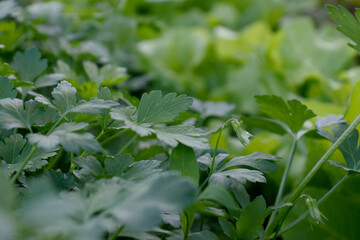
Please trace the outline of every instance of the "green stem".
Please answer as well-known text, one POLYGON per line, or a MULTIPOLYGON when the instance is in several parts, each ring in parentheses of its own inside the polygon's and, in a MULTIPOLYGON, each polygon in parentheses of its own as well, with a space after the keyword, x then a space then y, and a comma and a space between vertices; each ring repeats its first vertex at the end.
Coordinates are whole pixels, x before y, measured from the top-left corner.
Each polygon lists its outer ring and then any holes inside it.
MULTIPOLYGON (((347 179, 348 175, 346 175, 334 185, 322 198, 317 201, 317 205, 318 205, 322 202, 326 200, 341 184, 347 179)), ((304 219, 309 213, 309 211, 307 211, 295 220, 283 228, 279 231, 279 235, 280 234, 284 233, 292 228, 304 219)))
MULTIPOLYGON (((321 158, 310 171, 305 177, 295 190, 291 196, 288 201, 294 203, 306 186, 319 170, 330 157, 336 150, 353 131, 357 126, 360 122, 360 114, 351 124, 343 133, 333 144, 325 154, 321 158)), ((269 239, 275 231, 275 239, 280 229, 282 224, 290 211, 293 207, 289 207, 284 209, 280 210, 278 215, 265 231, 265 239, 269 239)))
POLYGON ((222 133, 224 129, 224 127, 222 127, 218 135, 218 136, 215 147, 212 160, 211 165, 210 171, 209 173, 209 178, 208 176, 209 180, 212 174, 214 169, 215 161, 216 156, 219 143, 222 133))
POLYGON ((205 187, 209 180, 212 174, 213 174, 215 162, 217 151, 220 139, 223 131, 227 125, 233 121, 237 121, 237 119, 235 118, 231 118, 224 122, 224 123, 219 130, 215 131, 220 133, 218 135, 218 136, 214 150, 214 151, 211 164, 210 171, 208 176, 204 181, 200 187, 198 192, 200 193, 204 187, 205 187))
MULTIPOLYGON (((297 139, 294 135, 290 154, 286 166, 285 171, 284 171, 280 185, 276 198, 274 205, 276 208, 281 203, 283 196, 287 179, 292 165, 293 160, 297 145, 297 139)), ((271 224, 274 220, 278 212, 278 210, 276 210, 272 212, 268 225, 269 227, 271 224)))
POLYGON ((103 129, 98 136, 97 135, 96 139, 98 142, 99 140, 105 133, 103 129))
POLYGON ((61 148, 54 158, 51 159, 51 160, 45 169, 48 170, 52 169, 56 164, 60 158, 64 150, 65 149, 61 148))
POLYGON ((31 157, 36 150, 38 148, 35 146, 33 146, 30 152, 27 157, 23 163, 21 167, 14 176, 11 180, 11 184, 14 184, 17 179, 25 167, 28 162, 31 158, 31 157))
POLYGON ((63 120, 64 116, 61 116, 57 121, 51 128, 48 132, 47 135, 50 135, 62 120, 63 120))
POLYGON ((109 240, 115 240, 120 232, 125 228, 122 226, 120 227, 119 227, 117 231, 113 234, 112 233, 109 237, 109 240))
POLYGON ((124 133, 128 131, 129 131, 129 129, 125 129, 121 131, 120 131, 113 135, 107 138, 99 144, 103 145, 102 146, 107 144, 109 142, 118 137, 124 133))
POLYGON ((185 212, 184 213, 186 221, 186 227, 184 235, 184 240, 188 240, 189 235, 190 233, 190 229, 188 228, 190 228, 189 224, 190 226, 188 214, 185 212))
POLYGON ((118 155, 121 154, 129 145, 130 147, 130 144, 136 140, 138 136, 136 135, 130 139, 116 154, 114 155, 118 155))

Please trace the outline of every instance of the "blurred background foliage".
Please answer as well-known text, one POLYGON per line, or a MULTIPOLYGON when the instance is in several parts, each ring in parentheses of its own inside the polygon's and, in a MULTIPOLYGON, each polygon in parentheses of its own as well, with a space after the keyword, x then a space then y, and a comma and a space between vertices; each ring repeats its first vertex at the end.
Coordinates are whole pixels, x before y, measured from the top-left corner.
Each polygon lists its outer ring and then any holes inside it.
MULTIPOLYGON (((107 0, 9 1, 0 1, 0 71, 6 71, 6 63, 11 63, 15 53, 36 46, 48 61, 48 72, 60 73, 77 88, 83 98, 88 99, 95 96, 100 86, 114 86, 113 93, 118 97, 136 104, 138 100, 129 95, 137 96, 150 89, 160 89, 165 92, 185 93, 202 101, 227 102, 222 105, 211 104, 212 112, 222 111, 225 105, 234 114, 244 117, 245 125, 254 136, 246 149, 242 148, 231 131, 225 131, 219 146, 233 155, 247 154, 257 151, 278 155, 286 159, 290 148, 288 136, 260 129, 245 117, 261 116, 253 96, 260 94, 275 94, 287 99, 295 98, 302 101, 320 117, 332 114, 341 114, 351 122, 359 112, 360 78, 359 58, 356 52, 347 45, 348 39, 337 31, 334 22, 329 19, 325 4, 341 4, 351 11, 360 6, 360 0, 333 1, 299 0, 140 0, 107 0), (92 65, 87 61, 94 61, 99 65, 92 65)), ((360 234, 360 229, 351 224, 360 222, 359 214, 353 215, 360 207, 359 179, 355 177, 323 204, 322 212, 330 219, 326 226, 313 226, 313 230, 303 231, 310 228, 307 220, 285 235, 285 239, 356 239, 360 234), (350 224, 340 227, 335 225, 344 221, 350 224)), ((290 191, 331 145, 328 141, 307 137, 300 143, 286 191, 290 191)), ((315 195, 328 189, 345 174, 341 169, 326 165, 310 185, 309 190, 315 195)), ((273 203, 283 167, 268 176, 268 183, 249 187, 252 197, 263 193, 269 204, 273 203)), ((201 122, 211 129, 218 127, 223 123, 223 119, 214 118, 203 109, 199 112, 204 116, 201 122)), ((344 161, 342 155, 338 152, 330 159, 344 161)), ((294 215, 305 207, 300 204, 294 215)), ((309 129, 314 122, 308 122, 309 129)))

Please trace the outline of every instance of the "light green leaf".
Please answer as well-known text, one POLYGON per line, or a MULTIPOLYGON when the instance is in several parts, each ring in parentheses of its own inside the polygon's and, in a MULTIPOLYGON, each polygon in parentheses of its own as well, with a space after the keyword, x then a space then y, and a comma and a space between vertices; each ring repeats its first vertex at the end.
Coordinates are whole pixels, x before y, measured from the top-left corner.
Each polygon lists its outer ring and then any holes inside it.
POLYGON ((150 230, 161 222, 160 214, 164 212, 176 212, 180 211, 194 202, 196 197, 196 188, 192 181, 188 179, 184 179, 172 174, 166 173, 158 175, 156 175, 144 182, 132 186, 128 186, 127 191, 122 191, 122 194, 117 203, 113 208, 108 211, 110 213, 119 221, 124 224, 125 228, 133 232, 138 232, 150 230))
POLYGON ((185 112, 192 103, 192 98, 184 95, 179 95, 177 97, 175 93, 169 93, 163 97, 161 91, 151 91, 148 95, 148 93, 143 94, 141 98, 137 116, 137 123, 159 123, 172 121, 180 112, 185 112))
POLYGON ((123 128, 128 129, 129 128, 135 132, 142 137, 151 135, 152 133, 151 125, 149 123, 145 123, 137 124, 136 121, 136 107, 132 106, 129 107, 128 107, 117 109, 112 109, 110 113, 112 119, 124 122, 124 126, 120 127, 123 128))
POLYGON ((35 87, 38 88, 46 87, 56 85, 62 80, 65 78, 65 75, 64 75, 60 73, 54 73, 52 74, 47 74, 40 77, 35 81, 35 87))
POLYGON ((242 146, 246 146, 249 142, 250 141, 250 137, 252 137, 253 136, 242 127, 242 122, 239 122, 238 120, 234 120, 230 122, 242 146))
POLYGON ((204 137, 206 133, 202 130, 193 126, 188 126, 184 125, 182 126, 174 126, 160 127, 156 127, 152 128, 152 132, 156 134, 157 138, 167 144, 175 148, 179 142, 180 143, 192 148, 201 149, 205 149, 209 148, 208 140, 204 137))
POLYGON ((255 199, 242 211, 238 220, 236 224, 238 239, 256 239, 260 234, 263 230, 263 225, 266 215, 266 203, 263 197, 261 195, 255 199))
POLYGON ((14 0, 5 0, 0 2, 0 19, 2 19, 6 17, 12 13, 16 10, 17 4, 14 0))
POLYGON ((196 184, 200 183, 199 182, 199 171, 194 151, 193 149, 182 144, 179 144, 177 147, 172 150, 170 161, 169 169, 175 171, 180 172, 181 177, 182 176, 187 176, 193 179, 196 184))
POLYGON ((348 44, 351 46, 359 52, 360 52, 360 25, 358 21, 360 20, 360 9, 357 8, 355 13, 355 17, 344 7, 340 6, 337 8, 334 6, 327 6, 330 12, 329 16, 335 20, 339 25, 337 29, 352 40, 355 44, 348 44))
POLYGON ((13 74, 14 74, 14 72, 10 66, 11 65, 6 64, 8 63, 3 63, 0 59, 0 77, 8 77, 13 74))
POLYGON ((119 128, 128 129, 130 128, 132 130, 142 137, 151 135, 152 134, 156 134, 157 138, 165 143, 175 148, 179 142, 187 146, 199 149, 204 149, 209 148, 208 141, 205 137, 205 133, 204 131, 193 126, 185 126, 187 125, 179 126, 153 127, 150 123, 136 123, 136 108, 132 106, 130 107, 123 108, 117 109, 112 109, 110 113, 111 117, 116 120, 123 122, 124 124, 123 126, 119 126, 119 128))
MULTIPOLYGON (((70 83, 66 81, 62 81, 62 82, 58 84, 56 88, 53 89, 52 94, 52 95, 54 99, 52 102, 53 106, 59 111, 63 114, 68 113, 71 109, 75 107, 76 103, 76 98, 75 93, 76 95, 76 90, 70 83)), ((34 99, 37 100, 37 98, 34 99)))
POLYGON ((85 123, 64 123, 59 126, 49 135, 43 135, 38 133, 32 134, 28 134, 29 141, 33 144, 35 144, 40 148, 44 149, 48 151, 55 149, 61 145, 65 150, 70 152, 79 153, 81 149, 88 151, 99 151, 102 149, 99 143, 95 139, 93 135, 89 133, 77 133, 77 131, 82 130, 89 125, 85 123))
POLYGON ((255 96, 256 100, 260 105, 259 108, 265 113, 269 116, 275 119, 279 120, 287 125, 291 130, 294 133, 298 132, 302 127, 305 121, 312 118, 316 116, 315 114, 304 105, 297 100, 293 99, 286 102, 280 97, 273 95, 258 95, 260 96, 255 96))
MULTIPOLYGON (((198 163, 200 163, 200 166, 203 165, 210 169, 212 164, 212 156, 209 154, 211 153, 207 153, 201 156, 197 159, 198 163)), ((229 155, 224 153, 220 153, 216 155, 213 168, 216 169, 224 162, 229 155)), ((207 168, 203 169, 206 170, 206 169, 207 168)))
POLYGON ((17 128, 24 128, 31 129, 32 124, 42 115, 43 111, 35 101, 31 100, 25 102, 25 106, 23 101, 19 99, 14 99, 6 98, 4 99, 0 99, 0 128, 10 129, 17 128))
POLYGON ((262 172, 262 173, 266 173, 266 171, 273 171, 277 169, 278 167, 275 162, 279 161, 281 158, 274 155, 267 154, 260 152, 255 152, 253 153, 245 156, 241 156, 233 158, 229 161, 223 166, 221 168, 222 170, 237 166, 237 167, 244 166, 253 168, 262 172))
POLYGON ((16 53, 13 60, 12 67, 19 75, 22 81, 27 82, 33 82, 36 78, 38 76, 43 72, 45 71, 48 65, 46 59, 41 59, 41 53, 36 49, 38 48, 32 48, 30 49, 29 49, 23 54, 19 52, 16 53))
POLYGON ((251 170, 243 168, 239 168, 241 169, 233 169, 222 171, 216 172, 211 175, 209 182, 214 184, 218 184, 224 186, 230 186, 231 183, 229 178, 233 179, 237 182, 241 184, 245 184, 247 181, 252 182, 260 182, 265 183, 266 181, 265 177, 262 175, 264 174, 259 171, 255 170, 251 170))
POLYGON ((87 102, 83 100, 80 100, 77 105, 70 110, 70 112, 79 113, 85 113, 92 114, 105 113, 105 109, 109 109, 113 107, 118 106, 119 104, 115 102, 110 100, 97 99, 93 99, 87 102))
POLYGON ((200 114, 201 118, 205 118, 214 116, 217 117, 223 117, 227 116, 235 109, 235 105, 224 102, 217 102, 207 101, 203 102, 197 99, 194 99, 193 103, 190 107, 190 109, 194 110, 200 114))
POLYGON ((6 77, 0 77, 0 87, 1 85, 0 92, 0 99, 7 98, 15 98, 17 94, 17 91, 13 89, 14 84, 10 82, 10 80, 6 77))

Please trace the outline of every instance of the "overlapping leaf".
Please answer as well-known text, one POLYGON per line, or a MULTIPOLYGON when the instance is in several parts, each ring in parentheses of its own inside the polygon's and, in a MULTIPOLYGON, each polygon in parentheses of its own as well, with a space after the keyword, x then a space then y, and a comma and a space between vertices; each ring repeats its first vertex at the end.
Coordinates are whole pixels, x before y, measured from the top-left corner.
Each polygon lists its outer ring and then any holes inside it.
MULTIPOLYGON (((227 187, 231 186, 233 181, 240 184, 244 184, 248 181, 253 182, 267 182, 263 174, 268 171, 272 171, 278 168, 275 162, 280 160, 280 158, 276 156, 259 152, 256 152, 249 155, 236 157, 228 161, 225 160, 229 155, 220 153, 215 158, 214 167, 214 171, 210 178, 209 182, 214 184, 218 184, 227 187)), ((207 154, 200 156, 197 161, 202 164, 210 168, 212 161, 212 156, 208 153, 207 154)))
POLYGON ((265 199, 261 196, 259 196, 250 203, 242 212, 236 224, 238 239, 255 239, 260 237, 263 233, 263 224, 266 217, 266 204, 265 199))
POLYGON ((256 100, 260 105, 260 109, 269 116, 275 119, 279 120, 287 125, 291 130, 294 133, 298 132, 302 127, 305 121, 312 118, 316 116, 312 111, 308 109, 305 105, 294 99, 286 102, 280 97, 273 95, 261 95, 259 96, 255 96, 256 100))
POLYGON ((23 82, 34 82, 34 81, 39 75, 45 71, 48 65, 46 59, 41 59, 41 53, 36 49, 38 48, 33 48, 29 49, 23 53, 17 52, 15 55, 12 65, 13 69, 18 73, 20 77, 23 82))
MULTIPOLYGON (((6 166, 8 173, 11 174, 20 170, 23 163, 26 159, 30 152, 32 147, 20 134, 16 134, 4 139, 4 142, 0 142, 0 157, 6 162, 6 166)), ((29 160, 25 166, 23 170, 32 171, 36 171, 34 170, 40 169, 47 164, 46 160, 50 157, 55 155, 57 153, 50 151, 45 151, 41 149, 37 149, 31 156, 29 160)))
POLYGON ((153 126, 154 123, 165 122, 171 121, 181 112, 186 111, 189 106, 192 102, 192 99, 183 95, 176 97, 176 94, 169 94, 163 97, 160 91, 153 91, 148 94, 144 94, 140 102, 139 108, 138 110, 133 106, 111 110, 110 114, 113 119, 125 123, 118 128, 131 129, 141 136, 148 136, 154 133, 158 138, 158 139, 175 148, 179 142, 187 146, 203 149, 208 147, 208 142, 205 136, 205 132, 192 126, 183 125, 177 126, 166 126, 162 127, 158 126, 153 126), (142 115, 140 118, 138 114, 142 115))
POLYGON ((99 69, 95 63, 87 61, 83 63, 84 69, 90 80, 94 82, 99 86, 113 86, 118 84, 122 82, 128 78, 128 76, 126 72, 126 68, 123 68, 108 64, 99 69))
POLYGON ((360 9, 356 9, 355 16, 355 17, 344 7, 340 6, 337 8, 333 6, 328 6, 328 8, 330 12, 330 17, 334 19, 339 25, 337 29, 352 40, 355 44, 348 44, 351 46, 359 52, 360 52, 360 26, 359 22, 360 18, 360 9))
MULTIPOLYGON (((343 168, 347 171, 351 171, 360 173, 360 148, 358 145, 359 134, 357 130, 354 130, 351 135, 347 138, 342 143, 339 147, 339 149, 343 155, 345 159, 347 167, 342 162, 333 161, 329 161, 332 165, 343 168)), ((333 134, 328 131, 323 129, 319 129, 318 132, 319 134, 333 142, 334 142, 341 136, 343 132, 347 129, 348 125, 344 123, 339 123, 331 127, 333 134)))
POLYGON ((80 157, 74 158, 73 161, 82 169, 79 171, 74 171, 74 173, 78 178, 83 179, 89 179, 89 177, 101 177, 106 176, 111 177, 116 176, 126 180, 130 180, 136 182, 143 180, 155 174, 162 172, 162 169, 159 168, 161 163, 160 161, 154 160, 146 160, 134 162, 132 156, 128 154, 124 154, 106 158, 103 165, 95 157, 91 156, 86 158, 80 157))
POLYGON ((6 77, 0 77, 0 87, 1 85, 0 92, 0 99, 7 98, 15 98, 17 94, 16 90, 13 89, 14 85, 14 84, 10 82, 10 80, 6 77))
POLYGON ((51 134, 47 135, 43 135, 39 133, 29 134, 28 136, 29 140, 32 144, 36 144, 40 148, 50 151, 60 146, 61 145, 65 150, 70 152, 79 153, 81 149, 88 151, 99 151, 102 149, 100 145, 92 134, 85 132, 86 133, 77 132, 84 129, 89 125, 86 123, 64 123, 57 127, 51 134))
POLYGON ((53 95, 54 100, 50 100, 41 95, 36 96, 35 100, 49 106, 49 107, 53 108, 58 111, 63 115, 70 113, 84 113, 93 114, 104 113, 104 110, 119 105, 119 104, 113 101, 109 100, 97 99, 93 99, 87 102, 83 100, 77 102, 76 97, 76 90, 70 83, 66 81, 62 81, 52 92, 52 97, 53 95))
POLYGON ((37 102, 31 100, 24 102, 23 100, 17 99, 3 98, 5 99, 0 99, 0 128, 10 129, 17 128, 26 128, 30 129, 32 125, 42 114, 44 112, 37 102))
POLYGON ((185 95, 180 95, 178 96, 174 93, 169 93, 163 97, 161 91, 151 91, 150 93, 146 93, 142 95, 137 115, 137 123, 160 123, 169 122, 173 120, 179 113, 186 111, 193 102, 192 98, 185 95))

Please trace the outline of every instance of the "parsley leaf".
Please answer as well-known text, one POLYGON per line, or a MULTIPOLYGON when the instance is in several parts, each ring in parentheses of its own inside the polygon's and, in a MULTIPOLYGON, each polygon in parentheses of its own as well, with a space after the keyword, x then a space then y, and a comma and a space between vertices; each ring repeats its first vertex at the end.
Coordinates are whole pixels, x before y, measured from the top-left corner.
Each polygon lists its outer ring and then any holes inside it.
POLYGON ((29 141, 33 144, 37 144, 39 148, 41 148, 50 151, 56 148, 61 145, 65 150, 71 152, 78 153, 80 152, 80 148, 86 151, 99 151, 102 149, 99 143, 95 139, 93 135, 89 133, 78 133, 77 131, 83 130, 89 125, 86 123, 64 123, 59 126, 49 135, 43 135, 38 133, 32 134, 28 134, 29 141))
POLYGON ((32 124, 43 114, 43 110, 38 103, 32 100, 26 101, 24 104, 23 100, 6 98, 4 99, 0 99, 0 128, 10 129, 17 128, 24 128, 31 129, 32 124))
POLYGON ((95 63, 88 61, 83 62, 84 69, 90 80, 96 83, 98 87, 101 86, 113 86, 118 84, 122 82, 128 78, 128 76, 126 72, 126 68, 119 67, 108 64, 99 69, 95 63))
POLYGON ((193 179, 196 184, 198 184, 199 180, 199 172, 194 150, 191 148, 181 144, 180 143, 177 147, 172 150, 169 169, 172 170, 177 171, 179 172, 181 176, 187 176, 193 179))
MULTIPOLYGON (((344 141, 339 147, 339 149, 343 155, 345 159, 347 167, 342 162, 333 161, 329 161, 331 165, 342 168, 347 171, 351 171, 360 173, 360 146, 358 146, 359 132, 355 129, 350 136, 344 140, 344 141)), ((339 123, 339 124, 331 126, 332 134, 328 131, 324 129, 319 129, 318 132, 320 135, 333 142, 334 142, 341 136, 343 132, 347 129, 348 125, 344 123, 339 123)))
MULTIPOLYGON (((7 138, 5 138, 3 142, 0 142, 0 156, 6 163, 6 167, 9 174, 11 174, 20 170, 23 163, 30 152, 32 147, 20 134, 14 134, 7 138)), ((55 155, 57 153, 50 151, 45 151, 41 149, 37 149, 31 156, 31 157, 24 168, 24 170, 30 171, 34 171, 43 167, 47 162, 45 159, 55 155)))
POLYGON ((339 8, 335 8, 337 7, 329 5, 328 8, 330 12, 330 17, 334 19, 339 25, 337 29, 352 40, 355 44, 350 44, 349 42, 349 45, 359 52, 360 52, 360 25, 358 21, 360 20, 360 10, 356 8, 355 17, 345 8, 341 6, 339 6, 339 8))
POLYGON ((6 77, 0 77, 0 87, 1 85, 0 92, 0 99, 5 98, 12 98, 16 97, 17 93, 17 91, 13 89, 14 84, 6 77))
POLYGON ((141 98, 137 116, 137 123, 158 123, 169 122, 173 120, 180 112, 185 112, 193 102, 192 98, 185 95, 180 95, 178 96, 174 93, 169 93, 163 97, 161 91, 151 91, 148 95, 148 93, 143 94, 141 98))
POLYGON ((20 77, 23 82, 33 82, 36 78, 38 76, 45 71, 48 65, 46 59, 41 59, 41 54, 38 50, 37 48, 33 48, 29 49, 23 54, 19 52, 16 53, 12 64, 12 68, 18 73, 20 77))
POLYGON ((269 116, 275 119, 279 120, 287 125, 291 130, 294 133, 298 132, 302 127, 305 121, 312 118, 316 116, 312 111, 307 108, 307 106, 294 99, 286 102, 280 97, 273 95, 259 95, 255 96, 256 100, 260 105, 260 109, 269 116))
POLYGON ((58 85, 52 92, 52 96, 55 99, 51 101, 43 96, 39 94, 35 97, 35 100, 49 106, 49 107, 53 108, 58 111, 63 115, 70 113, 85 113, 92 114, 105 113, 104 109, 108 109, 115 106, 120 105, 113 101, 109 100, 97 99, 93 99, 89 101, 81 100, 78 103, 76 100, 76 90, 70 83, 66 81, 61 81, 58 85))

